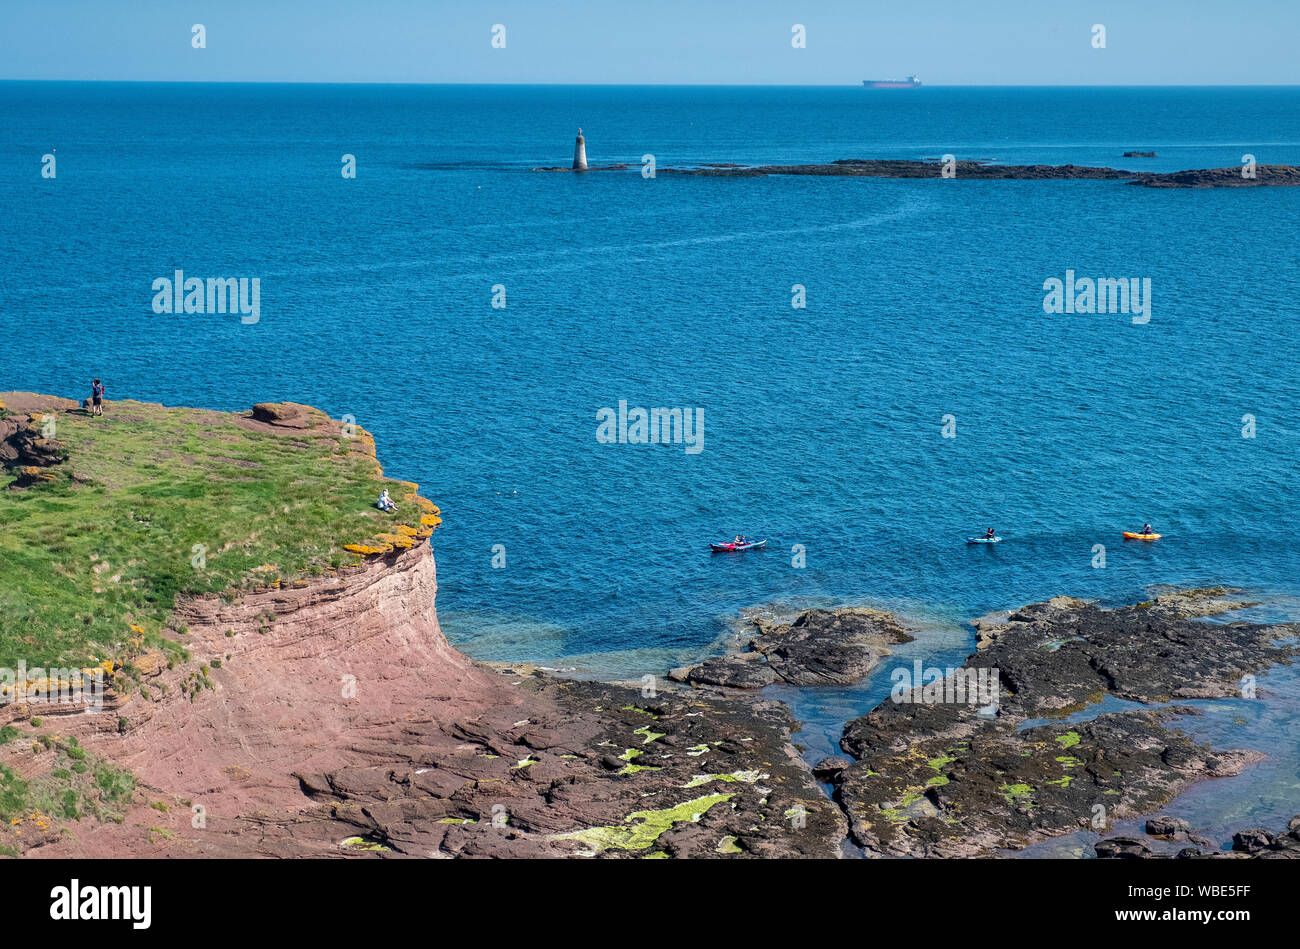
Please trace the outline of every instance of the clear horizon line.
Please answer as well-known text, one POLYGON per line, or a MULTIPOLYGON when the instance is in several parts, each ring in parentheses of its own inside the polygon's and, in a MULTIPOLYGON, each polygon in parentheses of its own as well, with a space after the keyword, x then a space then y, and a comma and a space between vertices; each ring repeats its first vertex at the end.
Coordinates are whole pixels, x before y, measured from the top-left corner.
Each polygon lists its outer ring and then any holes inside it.
MULTIPOLYGON (((488 81, 445 81, 377 79, 371 80, 259 79, 115 79, 0 77, 0 82, 33 83, 161 84, 168 85, 225 84, 250 85, 404 85, 427 86, 550 86, 576 88, 637 88, 660 87, 698 88, 703 87, 728 88, 857 88, 869 80, 841 83, 812 83, 638 82, 634 83, 614 82, 488 81)), ((1153 88, 1297 88, 1300 83, 1152 83, 922 83, 919 88, 1153 88)))

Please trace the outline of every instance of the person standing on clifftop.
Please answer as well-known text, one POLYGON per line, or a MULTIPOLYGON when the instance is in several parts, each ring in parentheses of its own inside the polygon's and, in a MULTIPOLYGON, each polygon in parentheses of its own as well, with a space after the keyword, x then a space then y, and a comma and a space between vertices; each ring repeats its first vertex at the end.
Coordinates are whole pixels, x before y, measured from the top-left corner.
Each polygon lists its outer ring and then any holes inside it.
POLYGON ((92 385, 92 398, 91 396, 92 407, 91 414, 94 416, 102 416, 103 412, 102 405, 105 388, 99 378, 94 378, 92 385))

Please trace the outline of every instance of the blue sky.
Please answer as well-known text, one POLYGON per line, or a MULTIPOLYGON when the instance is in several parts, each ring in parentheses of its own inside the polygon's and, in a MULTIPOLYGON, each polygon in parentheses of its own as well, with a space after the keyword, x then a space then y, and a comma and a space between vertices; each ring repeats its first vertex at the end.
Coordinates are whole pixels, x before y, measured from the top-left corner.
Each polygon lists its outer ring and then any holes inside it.
POLYGON ((1293 84, 1299 74, 1300 0, 1247 0, 1240 4, 1203 0, 894 0, 374 0, 5 0, 0 17, 0 79, 36 79, 525 83, 848 84, 915 73, 929 84, 1053 85, 1154 84, 1293 84), (206 26, 207 49, 191 48, 191 25, 206 26), (1095 23, 1106 25, 1106 49, 1093 49, 1091 30, 1095 23), (791 26, 806 26, 807 48, 791 48, 791 26), (491 48, 493 24, 506 26, 506 48, 491 48))

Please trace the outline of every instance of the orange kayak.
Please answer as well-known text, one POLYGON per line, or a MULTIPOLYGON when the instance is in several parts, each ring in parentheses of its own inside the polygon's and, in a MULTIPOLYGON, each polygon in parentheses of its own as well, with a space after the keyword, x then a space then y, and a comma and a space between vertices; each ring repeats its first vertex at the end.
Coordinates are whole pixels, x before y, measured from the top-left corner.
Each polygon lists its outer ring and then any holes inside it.
POLYGON ((1129 539, 1134 539, 1148 541, 1152 541, 1160 539, 1162 535, 1157 533, 1145 534, 1126 531, 1122 533, 1124 538, 1129 539))

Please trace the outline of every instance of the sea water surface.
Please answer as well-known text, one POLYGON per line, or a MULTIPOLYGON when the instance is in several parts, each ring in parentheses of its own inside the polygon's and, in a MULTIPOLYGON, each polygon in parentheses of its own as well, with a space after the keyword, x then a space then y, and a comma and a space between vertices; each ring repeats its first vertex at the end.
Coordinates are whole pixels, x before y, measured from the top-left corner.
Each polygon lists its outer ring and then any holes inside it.
MULTIPOLYGON (((970 647, 969 617, 1058 594, 1128 601, 1161 584, 1230 583, 1284 603, 1297 589, 1298 303, 1300 296, 1300 189, 1151 190, 1119 182, 643 177, 640 164, 822 162, 851 157, 940 157, 1170 169, 1300 162, 1300 89, 959 89, 182 85, 6 82, 0 94, 0 386, 80 397, 98 374, 110 396, 236 410, 264 400, 309 402, 373 431, 387 474, 416 482, 444 511, 436 536, 440 616, 450 639, 478 658, 537 661, 594 676, 640 678, 716 650, 743 606, 862 602, 894 607, 934 634, 912 650, 957 663, 970 647), (188 275, 260 278, 260 318, 154 314, 152 282, 179 268, 188 275), (1150 278, 1151 321, 1136 325, 1128 314, 1045 314, 1043 282, 1070 269, 1082 276, 1150 278), (599 444, 596 413, 620 404, 702 409, 704 446, 599 444), (544 174, 532 168, 568 164, 579 125, 592 163, 633 162, 627 172, 544 174), (741 532, 770 540, 761 553, 711 556, 707 544, 741 532), (1119 534, 1149 520, 1165 535, 1158 544, 1124 543, 1119 534), (968 548, 963 539, 994 525, 1006 543, 968 548), (44 154, 57 155, 57 178, 41 177, 44 154), (356 179, 341 177, 343 155, 356 156, 356 179), (806 287, 806 308, 792 307, 793 286, 806 287)), ((888 686, 791 696, 819 750, 888 686)))

